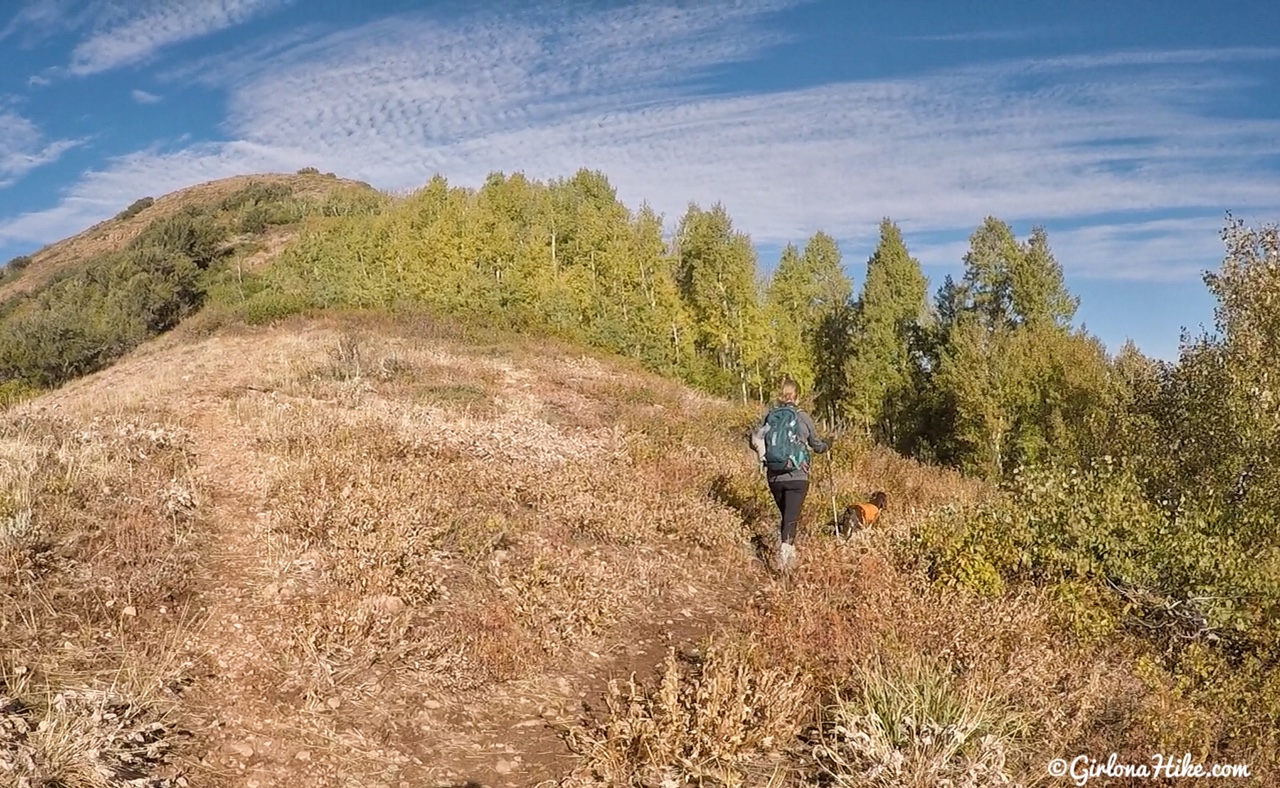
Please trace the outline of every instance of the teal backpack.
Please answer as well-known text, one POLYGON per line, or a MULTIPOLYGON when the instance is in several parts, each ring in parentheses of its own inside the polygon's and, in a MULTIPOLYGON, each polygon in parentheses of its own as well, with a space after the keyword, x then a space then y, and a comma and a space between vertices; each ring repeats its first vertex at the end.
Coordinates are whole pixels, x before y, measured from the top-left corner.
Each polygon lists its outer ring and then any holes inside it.
POLYGON ((765 443, 764 464, 771 471, 785 471, 799 469, 807 470, 809 463, 809 454, 807 446, 800 437, 800 422, 798 412, 794 406, 786 405, 774 408, 765 419, 767 430, 764 436, 765 443))

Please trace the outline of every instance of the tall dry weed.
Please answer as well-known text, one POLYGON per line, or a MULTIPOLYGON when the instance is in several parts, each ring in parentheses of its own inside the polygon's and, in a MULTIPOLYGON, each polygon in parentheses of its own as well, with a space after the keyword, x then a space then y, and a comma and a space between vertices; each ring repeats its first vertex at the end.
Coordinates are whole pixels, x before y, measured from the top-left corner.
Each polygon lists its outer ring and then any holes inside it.
POLYGON ((957 682, 947 665, 913 654, 887 659, 877 657, 864 663, 853 675, 849 690, 837 690, 825 708, 813 753, 819 772, 831 785, 906 788, 930 788, 941 785, 968 788, 1017 784, 1007 763, 1009 752, 1021 745, 1023 723, 1009 705, 985 687, 957 682))
POLYGON ((568 732, 571 745, 582 757, 582 763, 565 785, 690 785, 709 781, 715 785, 744 786, 776 767, 806 721, 811 686, 801 671, 770 666, 755 644, 743 639, 713 644, 702 654, 682 659, 670 650, 655 684, 639 683, 634 675, 625 682, 611 681, 603 718, 575 727, 568 732))

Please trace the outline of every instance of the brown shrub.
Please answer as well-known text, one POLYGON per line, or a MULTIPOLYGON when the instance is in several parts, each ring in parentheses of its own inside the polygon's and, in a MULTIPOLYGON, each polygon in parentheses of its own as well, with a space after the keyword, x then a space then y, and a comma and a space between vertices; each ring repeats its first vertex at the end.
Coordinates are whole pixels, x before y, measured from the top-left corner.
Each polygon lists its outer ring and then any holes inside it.
POLYGON ((685 784, 702 782, 739 787, 777 768, 785 759, 784 752, 807 721, 811 685, 799 670, 773 667, 750 640, 733 640, 710 645, 704 653, 681 660, 672 649, 664 662, 660 679, 653 686, 637 682, 634 675, 626 682, 611 681, 603 717, 572 728, 568 734, 571 745, 583 760, 566 785, 620 785, 685 784))

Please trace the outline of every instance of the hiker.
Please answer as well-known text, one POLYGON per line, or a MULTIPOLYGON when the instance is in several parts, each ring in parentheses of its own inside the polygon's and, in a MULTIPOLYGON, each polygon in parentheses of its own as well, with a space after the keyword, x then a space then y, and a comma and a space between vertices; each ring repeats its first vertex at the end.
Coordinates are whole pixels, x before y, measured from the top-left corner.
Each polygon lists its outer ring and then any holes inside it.
POLYGON ((824 454, 830 447, 830 442, 821 440, 810 416, 798 407, 799 385, 788 376, 781 384, 778 401, 751 434, 751 444, 765 469, 770 490, 781 516, 779 559, 779 567, 785 571, 795 558, 794 538, 802 508, 809 486, 810 450, 824 454))

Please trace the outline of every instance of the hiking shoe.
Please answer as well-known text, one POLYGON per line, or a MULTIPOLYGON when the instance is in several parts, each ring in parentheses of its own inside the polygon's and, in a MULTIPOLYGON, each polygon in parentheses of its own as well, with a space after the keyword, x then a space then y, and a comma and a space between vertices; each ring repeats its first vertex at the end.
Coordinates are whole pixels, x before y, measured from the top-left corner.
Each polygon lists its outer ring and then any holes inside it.
POLYGON ((783 543, 780 547, 779 554, 779 566, 782 571, 788 571, 795 560, 796 552, 795 547, 790 544, 783 543))

